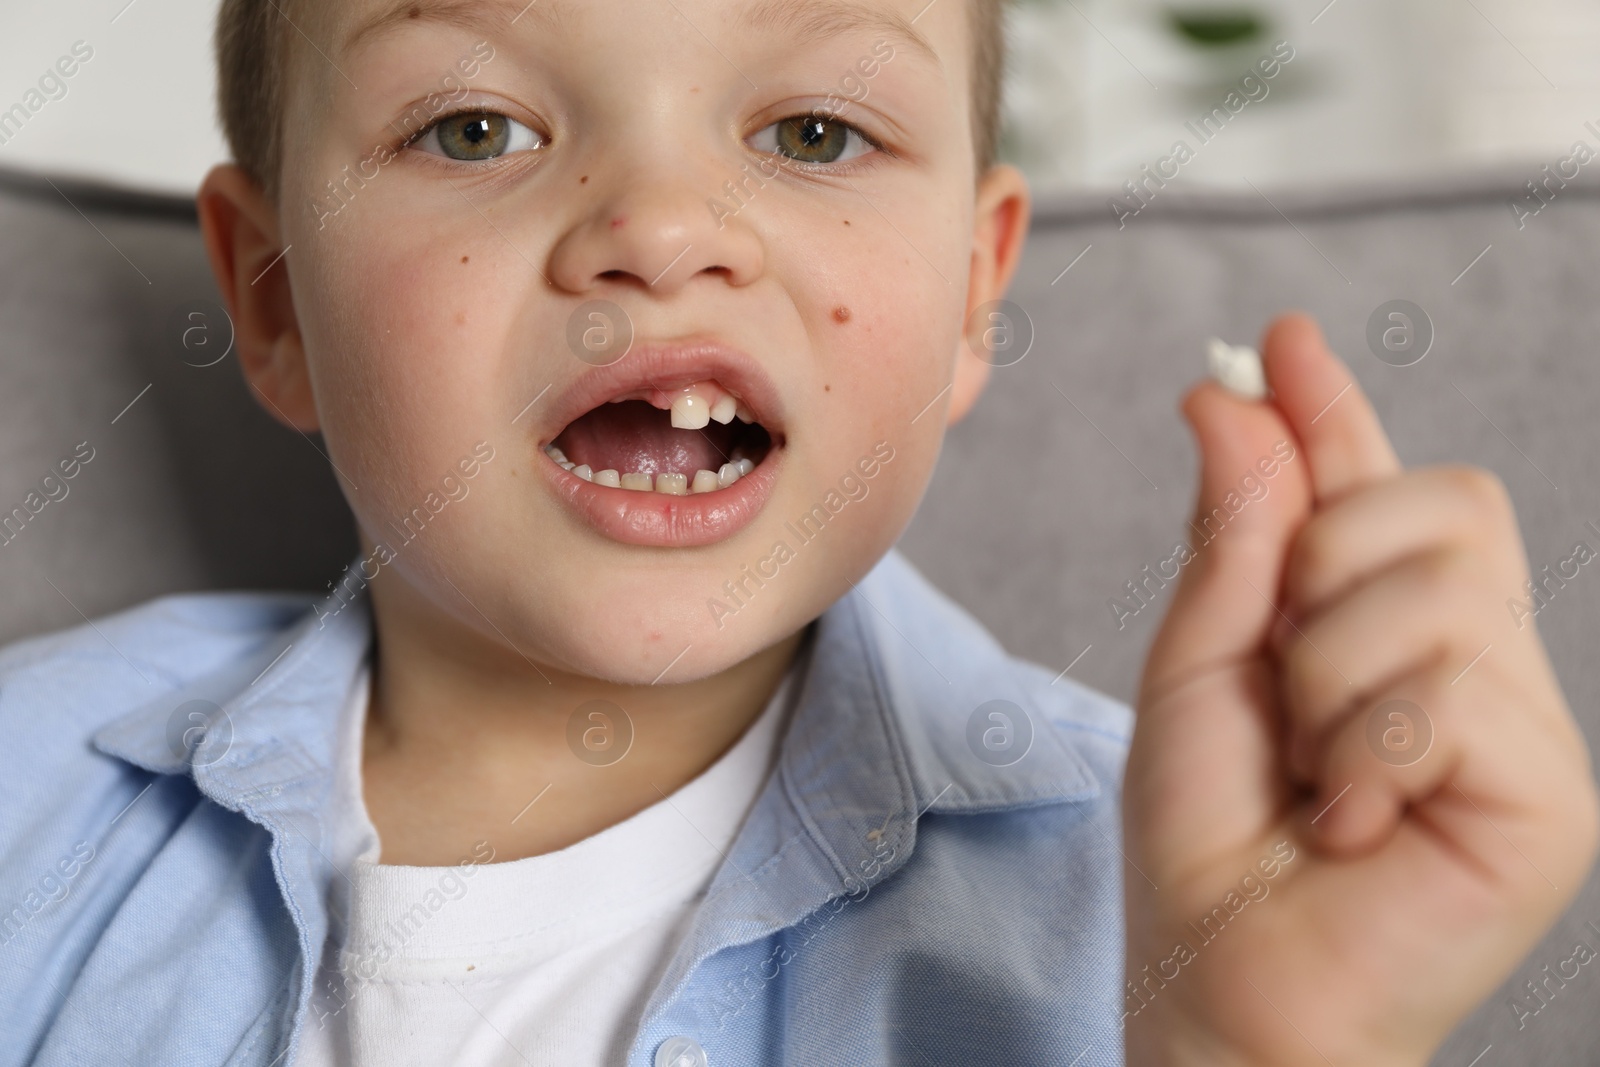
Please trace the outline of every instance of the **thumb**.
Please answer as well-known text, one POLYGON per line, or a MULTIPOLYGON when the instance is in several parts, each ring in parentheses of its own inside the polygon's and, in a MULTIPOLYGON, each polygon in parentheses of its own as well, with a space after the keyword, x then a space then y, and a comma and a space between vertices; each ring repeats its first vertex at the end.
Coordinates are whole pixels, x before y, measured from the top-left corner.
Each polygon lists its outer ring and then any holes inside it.
POLYGON ((1276 618, 1282 573, 1294 535, 1310 514, 1313 500, 1309 471, 1299 441, 1272 403, 1241 398, 1207 380, 1189 390, 1180 406, 1195 438, 1201 458, 1196 508, 1188 528, 1189 555, 1172 603, 1147 658, 1140 698, 1141 707, 1213 666, 1259 654, 1276 618))

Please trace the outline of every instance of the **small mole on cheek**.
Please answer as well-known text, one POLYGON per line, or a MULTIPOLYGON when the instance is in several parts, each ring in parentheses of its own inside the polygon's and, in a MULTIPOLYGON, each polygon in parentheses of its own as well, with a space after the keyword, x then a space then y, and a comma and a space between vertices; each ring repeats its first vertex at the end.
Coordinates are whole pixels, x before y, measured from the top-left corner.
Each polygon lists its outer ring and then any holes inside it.
POLYGON ((580 184, 586 184, 589 179, 587 175, 585 175, 580 178, 580 184))
POLYGON ((467 319, 465 312, 458 312, 456 316, 456 321, 458 325, 463 325, 466 323, 467 319))
POLYGON ((850 220, 846 219, 842 221, 845 226, 849 226, 851 225, 850 220))
POLYGON ((824 389, 825 392, 831 392, 831 385, 825 382, 824 389))
POLYGON ((463 255, 460 261, 462 264, 466 264, 469 260, 469 256, 463 255))
POLYGON ((833 312, 833 317, 837 323, 843 324, 849 320, 851 316, 851 310, 847 307, 842 305, 835 308, 833 312))

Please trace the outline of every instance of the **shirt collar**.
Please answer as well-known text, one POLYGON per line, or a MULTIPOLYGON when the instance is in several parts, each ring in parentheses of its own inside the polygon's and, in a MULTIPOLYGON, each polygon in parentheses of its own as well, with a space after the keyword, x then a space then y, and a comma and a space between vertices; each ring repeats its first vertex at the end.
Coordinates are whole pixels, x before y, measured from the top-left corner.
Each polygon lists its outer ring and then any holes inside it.
POLYGON ((294 624, 223 668, 195 677, 178 690, 143 704, 97 731, 92 741, 99 750, 160 774, 190 774, 201 792, 222 807, 240 813, 271 831, 274 868, 295 928, 301 958, 314 964, 299 970, 292 1041, 298 1039, 329 924, 328 898, 335 867, 326 852, 328 828, 324 809, 331 790, 339 706, 365 659, 373 636, 364 583, 352 594, 349 581, 340 581, 340 595, 321 599, 294 624))
POLYGON ((972 617, 938 592, 895 551, 818 620, 811 657, 778 765, 783 792, 833 871, 821 879, 846 892, 902 866, 914 847, 916 822, 922 815, 988 812, 1095 798, 1101 790, 1094 774, 1021 683, 1017 665, 972 617), (985 730, 1010 728, 1013 745, 1004 757, 995 757, 982 745, 985 730))
POLYGON ((225 666, 190 679, 179 688, 137 706, 99 730, 92 739, 98 749, 156 773, 191 775, 204 793, 226 808, 255 816, 292 804, 301 784, 321 795, 320 777, 330 776, 336 741, 336 710, 364 661, 371 642, 370 612, 364 591, 346 599, 325 599, 309 608, 296 622, 225 666))

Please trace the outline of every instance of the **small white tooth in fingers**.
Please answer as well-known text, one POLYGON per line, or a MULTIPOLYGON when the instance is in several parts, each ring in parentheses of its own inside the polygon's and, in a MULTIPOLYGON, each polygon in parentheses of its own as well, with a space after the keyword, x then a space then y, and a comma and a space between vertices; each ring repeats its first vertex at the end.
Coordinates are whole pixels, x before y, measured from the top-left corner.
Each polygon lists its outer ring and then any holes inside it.
POLYGON ((620 475, 620 488, 638 491, 650 491, 654 488, 652 475, 648 473, 628 472, 620 475))
POLYGON ((1266 386, 1261 358, 1254 348, 1242 345, 1235 346, 1216 338, 1210 338, 1207 343, 1207 361, 1211 377, 1235 394, 1247 399, 1258 400, 1266 396, 1266 386))
POLYGON ((739 402, 732 395, 724 393, 710 407, 710 417, 721 424, 727 424, 732 421, 736 414, 739 402))
POLYGON ((686 475, 682 473, 675 473, 663 472, 656 475, 654 486, 656 492, 680 496, 688 494, 688 481, 686 475))
POLYGON ((753 412, 744 403, 740 402, 736 404, 735 414, 740 421, 746 423, 750 423, 754 421, 753 412))
POLYGON ((694 392, 679 394, 672 402, 670 419, 672 427, 687 429, 699 429, 708 425, 711 415, 711 407, 704 397, 694 392))
POLYGON ((691 493, 701 493, 714 491, 721 487, 718 475, 713 471, 706 469, 701 469, 696 472, 690 488, 691 493))
POLYGON ((587 464, 582 464, 572 468, 571 473, 587 481, 593 481, 593 473, 591 467, 587 464))
POLYGON ((753 469, 755 465, 753 461, 748 458, 741 458, 736 461, 736 465, 739 471, 741 477, 750 473, 753 469))
POLYGON ((717 472, 719 486, 725 488, 736 482, 741 475, 738 464, 730 462, 722 465, 717 472))
POLYGON ((594 472, 592 480, 595 484, 610 487, 621 487, 619 472, 614 469, 605 469, 594 472))

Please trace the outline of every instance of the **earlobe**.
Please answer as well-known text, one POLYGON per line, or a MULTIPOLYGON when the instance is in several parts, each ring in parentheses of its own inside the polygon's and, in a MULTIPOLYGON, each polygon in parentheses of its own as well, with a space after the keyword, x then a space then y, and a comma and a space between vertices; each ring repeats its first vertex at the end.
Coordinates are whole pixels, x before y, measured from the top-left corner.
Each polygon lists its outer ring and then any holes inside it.
POLYGON ((1005 164, 992 167, 979 182, 974 215, 973 247, 962 337, 958 346, 947 425, 954 425, 971 410, 989 380, 994 367, 986 356, 985 335, 990 325, 986 317, 976 313, 985 305, 1002 298, 1018 264, 1029 221, 1030 201, 1026 181, 1018 170, 1005 164))
POLYGON ((983 392, 993 368, 990 362, 980 357, 972 346, 972 338, 964 334, 959 344, 952 387, 952 396, 946 415, 946 426, 953 426, 969 412, 983 392))
POLYGON ((285 425, 305 433, 316 432, 320 427, 304 352, 298 331, 283 332, 273 343, 267 359, 253 371, 247 370, 246 377, 252 392, 265 409, 285 425))
POLYGON ((212 271, 234 325, 235 347, 245 379, 265 409, 286 426, 305 432, 315 431, 319 426, 289 281, 290 258, 280 240, 275 208, 256 182, 235 165, 220 165, 210 170, 197 195, 197 209, 212 271))

